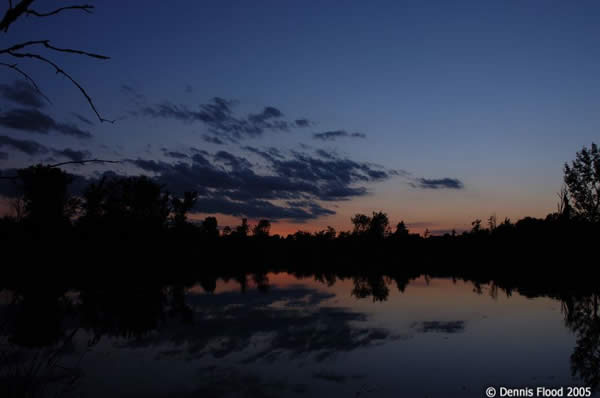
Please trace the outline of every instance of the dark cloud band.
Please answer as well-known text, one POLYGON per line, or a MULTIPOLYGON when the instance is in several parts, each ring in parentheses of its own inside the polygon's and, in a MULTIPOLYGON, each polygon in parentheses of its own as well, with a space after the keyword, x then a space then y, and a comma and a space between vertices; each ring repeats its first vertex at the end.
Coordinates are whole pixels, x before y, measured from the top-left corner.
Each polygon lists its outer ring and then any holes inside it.
POLYGON ((0 114, 0 126, 31 133, 47 134, 53 131, 57 133, 82 139, 88 139, 92 137, 91 133, 81 129, 74 124, 62 123, 58 122, 48 115, 36 109, 13 109, 0 114))

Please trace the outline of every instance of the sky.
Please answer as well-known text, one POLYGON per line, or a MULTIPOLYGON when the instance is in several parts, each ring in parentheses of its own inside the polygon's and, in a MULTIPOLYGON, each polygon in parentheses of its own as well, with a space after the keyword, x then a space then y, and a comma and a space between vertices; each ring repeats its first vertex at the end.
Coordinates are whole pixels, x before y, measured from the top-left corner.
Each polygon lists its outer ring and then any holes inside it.
MULTIPOLYGON (((88 158, 119 160, 119 164, 68 166, 64 169, 92 180, 107 172, 128 175, 147 174, 174 191, 197 190, 200 194, 194 218, 216 215, 221 225, 238 225, 240 217, 272 219, 274 233, 321 230, 330 225, 341 231, 351 229, 350 217, 356 213, 386 212, 393 225, 403 219, 413 232, 467 230, 474 219, 540 217, 556 210, 564 163, 573 159, 577 150, 598 140, 600 88, 597 72, 600 68, 600 3, 589 1, 300 1, 106 1, 94 3, 93 15, 72 9, 47 18, 29 16, 18 21, 2 36, 2 49, 27 40, 49 40, 55 47, 77 49, 109 56, 108 60, 57 52, 35 45, 26 49, 52 59, 86 89, 101 115, 115 123, 101 123, 77 88, 47 65, 32 59, 16 59, 2 53, 0 62, 16 63, 36 81, 49 103, 11 68, 0 68, 0 168, 7 176, 14 168, 88 158)), ((36 0, 32 7, 41 12, 64 6, 65 2, 36 0)))

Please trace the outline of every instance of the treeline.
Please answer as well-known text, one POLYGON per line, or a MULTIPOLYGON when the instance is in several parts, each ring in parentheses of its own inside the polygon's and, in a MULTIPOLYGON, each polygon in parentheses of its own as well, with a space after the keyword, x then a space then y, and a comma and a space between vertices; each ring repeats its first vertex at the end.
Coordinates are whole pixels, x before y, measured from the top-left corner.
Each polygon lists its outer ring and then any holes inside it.
POLYGON ((353 230, 338 232, 332 227, 313 233, 301 231, 284 236, 270 234, 271 222, 265 219, 259 220, 256 225, 249 225, 246 219, 242 219, 240 225, 220 227, 215 217, 207 217, 201 222, 191 222, 187 215, 195 206, 197 192, 186 192, 180 196, 170 193, 162 186, 145 176, 127 177, 105 177, 86 186, 79 195, 68 194, 72 176, 57 167, 38 165, 19 170, 14 179, 15 189, 20 193, 11 199, 12 215, 5 215, 0 221, 0 237, 4 239, 19 238, 31 238, 46 239, 70 237, 75 238, 113 238, 130 239, 172 236, 178 238, 206 240, 251 238, 256 239, 311 241, 352 240, 392 240, 413 241, 452 239, 482 240, 486 238, 501 239, 511 236, 540 235, 554 234, 565 231, 587 230, 596 226, 597 222, 573 211, 565 191, 558 212, 550 214, 544 219, 527 217, 514 223, 509 218, 499 223, 494 214, 484 223, 479 219, 472 222, 472 229, 459 234, 453 231, 440 236, 432 236, 427 229, 423 235, 411 233, 403 221, 392 227, 386 212, 374 212, 370 215, 358 214, 351 218, 353 230))
MULTIPOLYGON (((447 233, 442 236, 412 234, 403 221, 393 226, 385 213, 357 214, 351 218, 353 230, 338 232, 332 227, 313 233, 299 231, 284 237, 270 234, 270 220, 261 220, 252 226, 244 218, 239 225, 220 227, 215 217, 207 217, 201 222, 192 222, 187 215, 195 208, 198 195, 192 191, 176 196, 148 177, 104 177, 76 190, 77 195, 69 194, 73 177, 57 167, 38 165, 19 170, 16 176, 9 177, 17 193, 12 200, 13 215, 0 218, 0 241, 54 242, 67 254, 81 247, 111 240, 106 252, 114 253, 118 243, 123 251, 135 251, 135 256, 155 257, 169 245, 180 245, 178 250, 169 251, 171 256, 187 255, 196 256, 200 262, 232 267, 250 263, 272 267, 281 264, 325 267, 390 267, 401 262, 403 268, 415 264, 427 264, 434 273, 437 268, 451 262, 454 268, 462 266, 517 267, 525 263, 561 262, 563 266, 588 266, 597 263, 597 246, 600 235, 600 152, 594 143, 590 149, 584 148, 570 166, 565 164, 565 184, 557 211, 542 219, 527 217, 514 222, 508 219, 499 222, 494 215, 485 221, 475 219, 469 231, 447 233), (144 242, 136 246, 130 242, 144 242)), ((105 252, 96 250, 96 256, 102 256, 105 252)))

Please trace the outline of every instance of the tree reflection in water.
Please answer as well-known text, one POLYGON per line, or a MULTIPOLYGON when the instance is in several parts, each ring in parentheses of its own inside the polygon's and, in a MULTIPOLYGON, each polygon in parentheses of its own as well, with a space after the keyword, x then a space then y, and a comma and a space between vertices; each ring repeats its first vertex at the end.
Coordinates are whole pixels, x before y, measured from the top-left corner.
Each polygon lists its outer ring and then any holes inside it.
POLYGON ((571 356, 571 367, 573 375, 579 377, 584 381, 586 385, 596 389, 600 383, 600 319, 598 315, 599 307, 599 297, 597 293, 590 296, 564 299, 562 308, 565 316, 565 324, 576 334, 576 346, 571 356))
MULTIPOLYGON (((386 342, 397 338, 389 330, 364 326, 365 314, 348 309, 324 306, 333 294, 297 285, 283 289, 271 286, 265 273, 248 274, 238 273, 223 278, 237 283, 244 294, 225 292, 217 294, 191 294, 189 288, 199 284, 205 292, 214 293, 220 275, 205 275, 191 282, 145 284, 141 288, 131 284, 108 286, 48 288, 38 284, 25 289, 4 289, 4 299, 0 311, 0 396, 7 397, 67 396, 74 392, 82 374, 80 363, 85 353, 105 337, 119 339, 119 346, 133 348, 158 347, 167 341, 172 346, 171 350, 158 353, 158 357, 178 357, 192 359, 208 356, 219 358, 242 352, 256 343, 255 336, 268 335, 269 339, 241 360, 242 365, 260 361, 272 362, 285 355, 295 358, 310 356, 318 363, 339 353, 386 342)), ((572 374, 596 390, 600 383, 600 327, 598 293, 547 290, 542 286, 464 278, 472 282, 476 293, 483 294, 482 286, 487 285, 490 296, 496 300, 499 290, 510 296, 514 290, 528 297, 548 296, 561 301, 565 324, 576 336, 576 344, 571 357, 572 374)), ((351 295, 358 299, 371 298, 374 302, 387 300, 393 283, 401 293, 418 274, 402 274, 390 275, 372 274, 350 275, 329 272, 311 275, 315 280, 331 285, 348 278, 352 281, 351 295)), ((413 330, 424 332, 461 333, 464 329, 464 321, 437 322, 431 321, 413 325, 413 330)))

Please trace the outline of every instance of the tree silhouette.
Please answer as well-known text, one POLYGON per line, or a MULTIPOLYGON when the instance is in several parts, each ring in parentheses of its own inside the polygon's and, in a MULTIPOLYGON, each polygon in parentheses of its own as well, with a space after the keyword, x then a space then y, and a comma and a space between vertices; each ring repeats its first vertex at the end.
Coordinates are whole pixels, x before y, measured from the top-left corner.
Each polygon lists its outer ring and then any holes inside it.
POLYGON ((390 234, 389 221, 386 213, 380 212, 373 212, 372 217, 362 214, 357 214, 350 219, 354 226, 354 230, 353 231, 354 235, 373 238, 383 238, 390 234))
POLYGON ((577 214, 587 220, 594 222, 600 220, 600 152, 595 143, 592 143, 590 148, 583 147, 582 150, 577 152, 576 158, 571 164, 565 163, 564 168, 564 180, 568 190, 569 197, 577 214))
POLYGON ((380 212, 373 212, 369 226, 369 235, 374 238, 383 238, 390 234, 389 220, 386 213, 380 212))
POLYGON ((253 235, 257 237, 267 237, 269 236, 271 224, 269 220, 263 219, 261 219, 258 223, 253 229, 253 235))
POLYGON ((328 226, 326 230, 319 231, 315 233, 315 237, 319 239, 326 240, 330 240, 335 239, 336 235, 336 230, 332 226, 328 226))
POLYGON ((242 219, 242 224, 236 227, 234 232, 231 234, 236 236, 237 237, 246 237, 249 232, 249 228, 246 217, 245 219, 242 219))
POLYGON ((28 229, 34 236, 41 237, 63 231, 70 223, 70 219, 78 210, 79 201, 68 194, 68 187, 73 178, 61 169, 50 166, 36 165, 18 171, 18 178, 14 181, 20 185, 22 196, 16 199, 22 203, 22 217, 28 229))
POLYGON ((406 237, 409 235, 409 231, 404 222, 405 221, 400 221, 397 225, 394 234, 394 236, 399 238, 402 237, 406 237))
POLYGON ((172 214, 171 218, 173 223, 176 228, 180 228, 187 224, 187 214, 194 206, 197 200, 198 194, 197 192, 185 192, 183 198, 173 197, 171 198, 172 214))
POLYGON ((361 235, 367 232, 368 230, 371 219, 367 215, 361 214, 356 214, 355 216, 351 218, 351 221, 354 226, 353 234, 357 235, 361 235))
POLYGON ((103 234, 107 232, 115 235, 132 237, 142 235, 146 236, 156 234, 166 229, 171 208, 169 204, 169 194, 163 190, 161 185, 144 176, 123 178, 103 179, 97 183, 92 183, 84 192, 83 213, 80 222, 86 230, 103 234))
POLYGON ((219 235, 217 219, 214 217, 206 217, 202 224, 202 233, 203 233, 205 237, 213 239, 218 237, 219 235))

